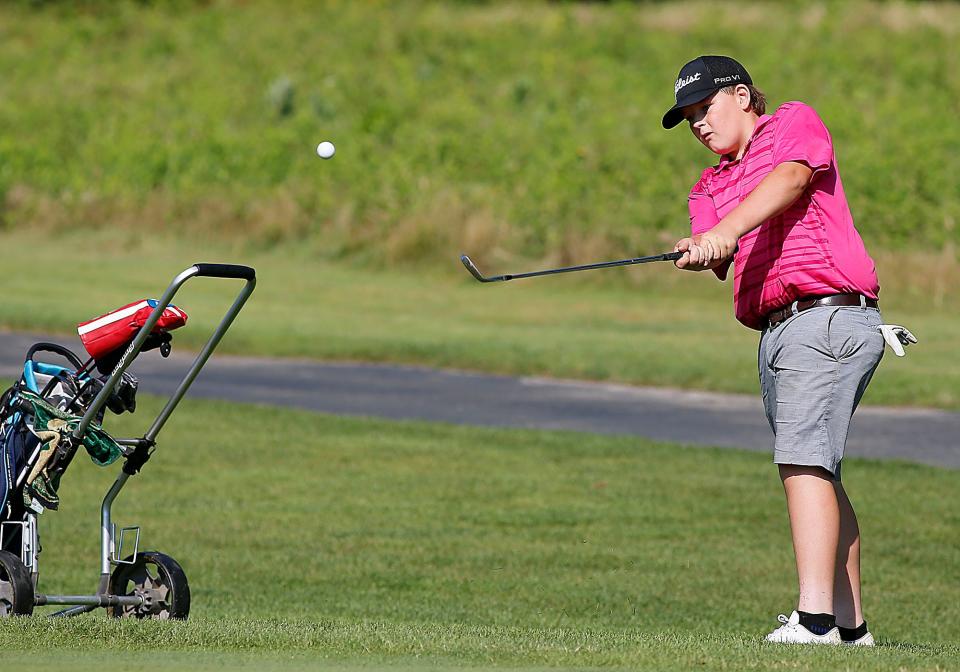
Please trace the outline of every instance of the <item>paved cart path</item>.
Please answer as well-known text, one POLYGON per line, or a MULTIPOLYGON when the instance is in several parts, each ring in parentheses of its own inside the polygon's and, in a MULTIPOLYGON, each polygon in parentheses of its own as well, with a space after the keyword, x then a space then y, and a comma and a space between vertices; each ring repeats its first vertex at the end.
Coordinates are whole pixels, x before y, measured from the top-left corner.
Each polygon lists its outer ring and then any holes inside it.
MULTIPOLYGON (((285 406, 336 414, 424 420, 490 426, 574 430, 593 433, 632 435, 673 442, 769 451, 772 437, 758 396, 708 393, 526 377, 515 377, 408 366, 234 357, 214 354, 191 389, 188 396, 285 406)), ((846 454, 876 458, 895 458, 954 468, 960 467, 960 413, 933 410, 863 407, 856 413, 846 454)), ((169 359, 163 360, 156 351, 142 354, 131 370, 141 378, 141 391, 153 394, 171 394, 193 358, 175 350, 169 359)), ((18 333, 0 333, 0 376, 13 380, 18 374, 29 345, 42 340, 58 342, 81 354, 79 339, 18 333)))

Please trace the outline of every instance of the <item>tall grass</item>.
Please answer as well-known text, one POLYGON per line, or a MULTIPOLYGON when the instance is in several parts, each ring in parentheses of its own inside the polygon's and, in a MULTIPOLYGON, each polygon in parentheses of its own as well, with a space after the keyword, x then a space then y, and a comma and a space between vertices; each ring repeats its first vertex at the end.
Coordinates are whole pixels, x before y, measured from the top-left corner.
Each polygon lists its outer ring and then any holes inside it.
POLYGON ((846 189, 859 225, 871 247, 945 250, 947 262, 955 264, 960 206, 954 178, 960 171, 960 125, 953 122, 960 93, 959 6, 950 4, 844 2, 599 4, 330 2, 19 3, 0 6, 0 216, 3 227, 51 230, 105 228, 246 241, 250 246, 308 245, 317 256, 394 263, 422 263, 466 248, 486 262, 507 261, 515 254, 563 262, 660 249, 681 235, 686 227, 685 193, 711 157, 682 129, 663 131, 658 120, 671 101, 671 84, 680 63, 701 53, 729 53, 740 57, 773 104, 798 98, 816 106, 833 132, 846 189), (322 163, 312 150, 322 138, 338 144, 337 158, 322 163))

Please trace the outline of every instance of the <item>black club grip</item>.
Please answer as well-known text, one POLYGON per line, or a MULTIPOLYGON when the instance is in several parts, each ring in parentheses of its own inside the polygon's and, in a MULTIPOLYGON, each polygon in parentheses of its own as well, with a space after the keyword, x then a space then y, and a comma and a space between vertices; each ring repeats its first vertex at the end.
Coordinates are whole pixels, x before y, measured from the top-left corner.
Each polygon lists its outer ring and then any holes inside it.
POLYGON ((228 264, 206 263, 198 263, 193 265, 198 269, 197 277, 208 277, 231 278, 243 279, 249 281, 255 280, 256 274, 255 269, 247 266, 228 264))

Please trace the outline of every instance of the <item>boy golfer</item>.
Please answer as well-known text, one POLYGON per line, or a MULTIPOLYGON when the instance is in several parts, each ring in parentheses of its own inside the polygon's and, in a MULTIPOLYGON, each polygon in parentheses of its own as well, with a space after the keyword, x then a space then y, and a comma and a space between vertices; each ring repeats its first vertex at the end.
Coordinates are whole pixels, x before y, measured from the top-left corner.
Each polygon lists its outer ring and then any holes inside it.
POLYGON ((775 437, 774 457, 785 490, 799 580, 797 609, 766 637, 773 642, 870 645, 874 643, 863 616, 860 597, 859 532, 857 518, 840 480, 841 462, 851 417, 882 357, 884 344, 878 302, 879 285, 874 264, 854 226, 839 175, 830 134, 814 109, 800 102, 785 103, 772 114, 765 114, 765 101, 741 63, 724 56, 702 56, 684 65, 675 84, 675 105, 662 117, 665 129, 686 122, 696 139, 721 158, 716 166, 705 169, 688 196, 692 236, 680 240, 674 249, 684 253, 675 266, 695 272, 710 269, 723 280, 733 266, 735 315, 742 324, 761 332, 758 362, 764 408, 775 437))

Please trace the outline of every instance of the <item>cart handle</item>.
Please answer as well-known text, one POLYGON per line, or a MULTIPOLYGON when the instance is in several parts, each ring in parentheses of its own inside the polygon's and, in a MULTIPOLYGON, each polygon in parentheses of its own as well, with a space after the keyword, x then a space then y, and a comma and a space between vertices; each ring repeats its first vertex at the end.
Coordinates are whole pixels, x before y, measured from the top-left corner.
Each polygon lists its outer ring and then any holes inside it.
POLYGON ((175 277, 116 365, 110 376, 87 410, 73 433, 74 439, 80 439, 96 414, 106 403, 122 374, 138 354, 161 315, 182 285, 190 278, 200 276, 245 279, 245 283, 228 311, 198 355, 178 387, 143 438, 154 442, 158 433, 218 344, 256 286, 256 277, 254 269, 242 265, 200 263, 189 267, 175 277))
POLYGON ((256 274, 255 269, 247 266, 230 264, 208 263, 198 263, 193 265, 197 270, 196 277, 213 277, 243 279, 250 281, 255 280, 256 274))

